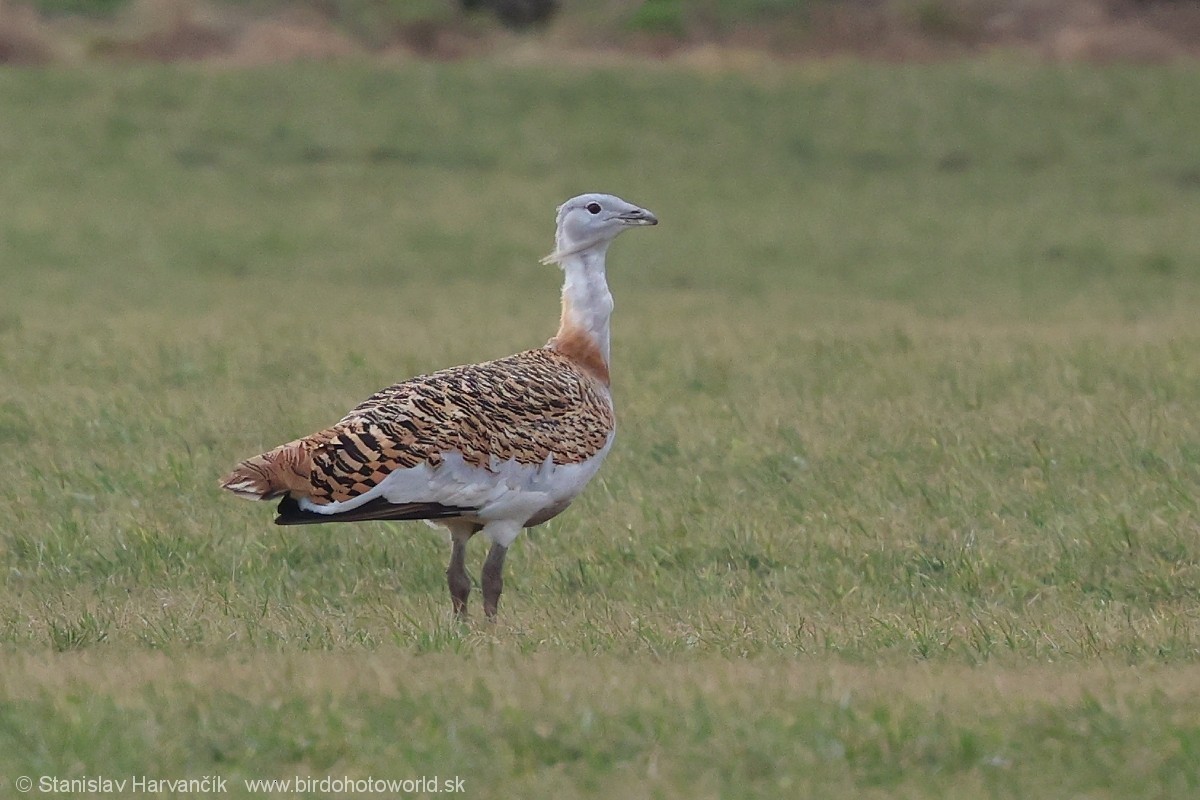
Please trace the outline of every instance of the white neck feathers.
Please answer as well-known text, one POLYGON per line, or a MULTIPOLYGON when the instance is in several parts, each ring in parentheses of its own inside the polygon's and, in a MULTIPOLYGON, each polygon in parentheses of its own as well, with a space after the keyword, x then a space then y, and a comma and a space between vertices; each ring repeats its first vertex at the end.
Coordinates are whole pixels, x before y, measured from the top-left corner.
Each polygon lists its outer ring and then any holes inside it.
POLYGON ((578 252, 562 255, 558 260, 564 272, 564 281, 562 293, 562 313, 559 331, 550 345, 579 362, 607 384, 610 359, 610 319, 614 304, 606 281, 605 266, 608 242, 578 252))

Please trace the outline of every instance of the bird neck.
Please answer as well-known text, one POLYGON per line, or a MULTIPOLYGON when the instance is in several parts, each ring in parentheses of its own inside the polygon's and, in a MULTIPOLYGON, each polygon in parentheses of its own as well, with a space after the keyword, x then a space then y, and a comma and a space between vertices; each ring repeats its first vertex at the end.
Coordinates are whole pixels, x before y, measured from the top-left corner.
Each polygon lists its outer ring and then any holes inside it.
POLYGON ((610 319, 614 304, 606 282, 605 259, 607 247, 607 243, 564 256, 560 262, 564 275, 560 328, 549 346, 573 359, 607 386, 609 382, 610 344, 610 319))

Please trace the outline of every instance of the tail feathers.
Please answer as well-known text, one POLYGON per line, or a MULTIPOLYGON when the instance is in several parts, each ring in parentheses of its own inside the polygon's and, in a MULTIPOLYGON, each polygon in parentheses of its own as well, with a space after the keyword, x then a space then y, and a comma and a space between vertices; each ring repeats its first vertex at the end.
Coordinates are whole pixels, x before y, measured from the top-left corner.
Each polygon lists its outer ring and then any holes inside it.
POLYGON ((295 490, 306 494, 311 491, 310 475, 311 467, 309 455, 301 439, 278 447, 266 453, 244 460, 231 472, 221 479, 220 487, 241 497, 253 500, 270 500, 295 490))

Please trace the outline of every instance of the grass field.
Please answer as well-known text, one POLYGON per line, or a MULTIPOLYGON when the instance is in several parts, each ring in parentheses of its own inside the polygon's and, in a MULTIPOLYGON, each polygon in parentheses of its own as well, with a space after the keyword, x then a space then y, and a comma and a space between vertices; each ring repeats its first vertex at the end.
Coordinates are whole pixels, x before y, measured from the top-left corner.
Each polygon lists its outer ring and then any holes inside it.
POLYGON ((1200 792, 1200 67, 1041 67, 994 61, 907 67, 823 63, 746 74, 688 73, 649 64, 605 71, 461 65, 300 67, 234 72, 139 67, 0 72, 0 566, 0 794, 13 794, 17 777, 226 777, 230 796, 248 796, 244 778, 461 776, 468 797, 1174 797, 1200 792), (275 529, 269 508, 221 495, 215 481, 236 460, 331 422, 374 389, 408 375, 542 344, 556 326, 559 272, 536 262, 551 247, 554 204, 590 189, 616 192, 659 213, 660 227, 621 238, 610 255, 619 440, 599 478, 569 513, 520 537, 509 556, 500 623, 453 623, 443 579, 448 547, 421 524, 275 529))

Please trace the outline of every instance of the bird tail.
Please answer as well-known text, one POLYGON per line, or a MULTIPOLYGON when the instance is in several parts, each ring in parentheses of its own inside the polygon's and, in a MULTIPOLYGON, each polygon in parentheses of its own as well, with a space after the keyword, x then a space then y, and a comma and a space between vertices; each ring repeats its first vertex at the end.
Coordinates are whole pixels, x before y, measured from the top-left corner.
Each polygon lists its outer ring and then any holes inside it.
POLYGON ((267 452, 242 461, 220 481, 220 487, 241 497, 252 500, 269 500, 296 490, 307 493, 310 489, 309 470, 310 461, 307 449, 302 446, 302 440, 296 440, 267 452))

